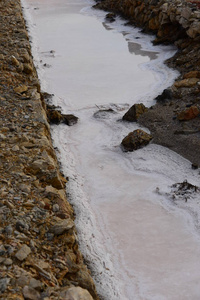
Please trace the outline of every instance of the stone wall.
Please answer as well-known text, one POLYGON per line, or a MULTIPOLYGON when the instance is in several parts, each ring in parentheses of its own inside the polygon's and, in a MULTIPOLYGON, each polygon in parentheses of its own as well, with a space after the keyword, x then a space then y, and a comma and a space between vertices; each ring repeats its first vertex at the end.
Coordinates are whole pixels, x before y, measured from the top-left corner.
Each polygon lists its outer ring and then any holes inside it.
POLYGON ((36 72, 33 62, 29 40, 24 21, 19 0, 1 0, 0 5, 1 14, 0 25, 0 160, 0 290, 0 299, 30 299, 34 300, 45 299, 98 299, 94 283, 87 268, 84 264, 82 255, 79 250, 74 222, 74 215, 72 207, 67 201, 65 189, 66 178, 61 174, 52 143, 46 115, 45 105, 36 72))
POLYGON ((130 20, 134 24, 139 27, 143 27, 145 31, 151 31, 157 34, 156 42, 172 42, 182 37, 185 37, 186 35, 191 38, 195 38, 199 36, 200 32, 200 12, 197 6, 193 3, 182 0, 170 1, 172 0, 147 0, 143 1, 133 0, 105 0, 98 3, 93 7, 97 8, 115 12, 130 20))

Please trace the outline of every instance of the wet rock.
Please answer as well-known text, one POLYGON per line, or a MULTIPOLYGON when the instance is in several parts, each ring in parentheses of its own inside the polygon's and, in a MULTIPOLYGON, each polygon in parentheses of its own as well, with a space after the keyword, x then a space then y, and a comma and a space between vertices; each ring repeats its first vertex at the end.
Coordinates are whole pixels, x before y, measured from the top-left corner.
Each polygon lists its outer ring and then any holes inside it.
POLYGON ((131 132, 123 139, 121 144, 124 151, 133 151, 143 147, 147 145, 151 141, 152 137, 151 135, 140 129, 131 132))
POLYGON ((21 261, 25 260, 30 253, 31 253, 31 250, 25 243, 15 255, 16 258, 21 261))
POLYGON ((186 121, 191 120, 195 118, 200 115, 200 109, 196 106, 191 106, 191 107, 179 113, 177 117, 179 121, 186 121))
POLYGON ((156 100, 159 102, 159 101, 163 101, 167 99, 170 100, 168 99, 172 99, 172 93, 171 89, 163 89, 165 90, 161 93, 163 94, 158 95, 155 99, 156 100))
POLYGON ((98 119, 105 119, 109 117, 111 113, 112 114, 116 114, 116 112, 111 108, 107 109, 100 109, 99 111, 95 112, 93 116, 98 119))
POLYGON ((48 114, 48 119, 51 125, 52 124, 59 124, 61 123, 63 119, 62 115, 59 111, 55 110, 49 110, 47 116, 48 114))
POLYGON ((60 295, 61 296, 63 300, 93 300, 92 296, 90 294, 87 290, 80 287, 72 287, 66 290, 61 292, 60 295))
POLYGON ((113 22, 115 21, 116 15, 115 13, 108 13, 105 18, 106 21, 113 22))
POLYGON ((122 119, 126 121, 132 122, 136 122, 140 116, 148 110, 142 103, 138 104, 134 104, 125 114, 122 119))
POLYGON ((5 259, 3 263, 5 266, 9 266, 13 264, 13 263, 12 259, 8 258, 6 259, 5 259))
POLYGON ((78 121, 78 117, 75 116, 71 114, 64 114, 62 115, 63 119, 63 123, 67 124, 69 126, 75 125, 78 121))
POLYGON ((34 288, 27 286, 26 285, 23 289, 23 294, 25 299, 30 300, 40 300, 41 298, 39 292, 34 289, 34 288))
POLYGON ((66 231, 67 231, 74 227, 74 223, 71 219, 67 219, 56 223, 52 228, 51 226, 50 232, 56 235, 59 235, 65 232, 66 231))

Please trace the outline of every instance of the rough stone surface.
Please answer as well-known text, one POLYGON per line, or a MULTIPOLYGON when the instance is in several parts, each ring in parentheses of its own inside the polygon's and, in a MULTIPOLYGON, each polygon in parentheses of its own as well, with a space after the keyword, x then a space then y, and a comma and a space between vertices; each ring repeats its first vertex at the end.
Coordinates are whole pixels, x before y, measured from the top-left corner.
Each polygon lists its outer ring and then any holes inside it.
POLYGON ((133 151, 143 147, 147 145, 151 141, 152 137, 151 135, 147 133, 142 130, 139 129, 132 132, 131 132, 123 139, 121 144, 122 144, 124 150, 127 151, 133 151))
POLYGON ((136 122, 140 116, 148 110, 144 105, 145 104, 139 103, 141 104, 135 104, 127 111, 123 117, 123 120, 131 122, 136 122))
POLYGON ((87 290, 80 287, 72 287, 68 289, 68 290, 61 292, 61 296, 63 300, 92 300, 92 298, 88 291, 87 290))
POLYGON ((90 292, 92 299, 99 300, 94 283, 84 262, 78 246, 76 229, 74 225, 74 215, 73 210, 67 199, 65 187, 66 180, 60 171, 50 134, 50 127, 47 121, 45 94, 41 92, 39 82, 32 58, 30 45, 23 17, 19 0, 1 0, 0 5, 1 16, 0 21, 0 64, 1 68, 0 77, 0 238, 0 299, 49 299, 53 300, 62 299, 60 295, 63 288, 68 288, 74 285, 84 287, 90 292))

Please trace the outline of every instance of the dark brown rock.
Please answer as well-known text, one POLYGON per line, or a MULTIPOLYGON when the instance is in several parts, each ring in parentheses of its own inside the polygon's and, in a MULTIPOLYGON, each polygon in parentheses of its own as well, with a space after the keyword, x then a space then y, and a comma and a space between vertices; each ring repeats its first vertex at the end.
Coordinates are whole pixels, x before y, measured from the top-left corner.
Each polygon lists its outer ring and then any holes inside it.
POLYGON ((78 121, 78 117, 75 116, 71 114, 64 114, 62 115, 63 119, 63 123, 68 124, 66 125, 71 126, 77 123, 78 121))
POLYGON ((132 132, 131 132, 123 139, 121 144, 125 152, 126 151, 133 151, 143 147, 147 145, 151 141, 152 137, 151 135, 147 133, 140 129, 138 129, 132 132))
POLYGON ((141 104, 134 104, 125 114, 122 119, 126 121, 132 122, 136 122, 140 116, 148 110, 144 105, 145 104, 139 103, 141 104))

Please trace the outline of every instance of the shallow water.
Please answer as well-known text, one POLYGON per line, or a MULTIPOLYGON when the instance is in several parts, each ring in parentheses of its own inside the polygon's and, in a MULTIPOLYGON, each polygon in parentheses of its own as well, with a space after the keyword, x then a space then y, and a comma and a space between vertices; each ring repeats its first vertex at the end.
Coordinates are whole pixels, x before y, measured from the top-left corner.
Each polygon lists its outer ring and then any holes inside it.
POLYGON ((183 204, 174 204, 167 195, 172 184, 186 179, 194 184, 198 184, 200 175, 196 171, 192 170, 188 161, 169 150, 153 144, 132 153, 123 153, 119 146, 123 137, 138 127, 137 124, 124 123, 120 121, 128 106, 141 101, 149 106, 154 103, 153 98, 172 83, 177 74, 163 65, 163 60, 172 55, 175 50, 169 47, 153 47, 150 42, 152 37, 142 35, 139 30, 124 25, 124 21, 118 18, 112 25, 104 22, 105 12, 91 10, 87 1, 26 0, 26 14, 30 27, 33 38, 33 49, 43 87, 48 93, 54 93, 53 102, 62 107, 64 113, 74 113, 80 118, 79 123, 71 128, 61 125, 52 127, 52 134, 64 172, 70 179, 67 188, 69 197, 75 208, 81 249, 89 263, 99 292, 105 299, 176 300, 199 299, 200 291, 200 261, 200 245, 194 212, 198 212, 198 201, 186 211, 183 204), (104 109, 112 108, 114 112, 101 113, 94 117, 99 108, 104 109))

